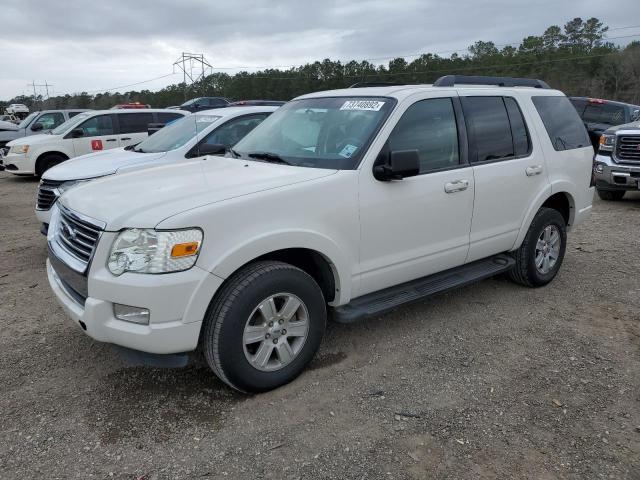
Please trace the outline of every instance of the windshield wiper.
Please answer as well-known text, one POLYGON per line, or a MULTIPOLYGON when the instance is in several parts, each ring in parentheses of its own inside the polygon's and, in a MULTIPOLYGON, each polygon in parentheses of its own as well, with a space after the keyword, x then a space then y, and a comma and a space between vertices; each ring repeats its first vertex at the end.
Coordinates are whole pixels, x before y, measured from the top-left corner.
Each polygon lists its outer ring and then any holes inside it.
POLYGON ((254 152, 247 154, 248 157, 267 161, 273 163, 279 163, 289 165, 291 165, 291 163, 281 157, 277 154, 269 152, 254 152))
POLYGON ((229 150, 233 157, 236 158, 241 158, 241 155, 236 151, 232 148, 229 150))

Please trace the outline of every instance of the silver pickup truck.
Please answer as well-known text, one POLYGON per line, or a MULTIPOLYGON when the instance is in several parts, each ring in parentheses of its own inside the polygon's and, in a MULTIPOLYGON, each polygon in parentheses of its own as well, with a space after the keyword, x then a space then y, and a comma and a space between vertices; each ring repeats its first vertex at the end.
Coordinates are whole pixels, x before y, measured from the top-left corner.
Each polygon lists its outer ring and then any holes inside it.
POLYGON ((602 200, 621 200, 624 196, 626 191, 640 191, 640 120, 630 123, 611 127, 604 131, 600 138, 598 151, 595 160, 594 171, 597 191, 602 200))

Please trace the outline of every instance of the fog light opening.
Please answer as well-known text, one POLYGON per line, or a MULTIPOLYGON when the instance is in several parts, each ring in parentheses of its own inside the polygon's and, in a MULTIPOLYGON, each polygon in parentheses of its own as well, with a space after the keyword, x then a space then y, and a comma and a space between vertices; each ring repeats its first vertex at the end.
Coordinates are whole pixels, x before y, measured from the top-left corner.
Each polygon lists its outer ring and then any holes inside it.
POLYGON ((131 306, 120 304, 114 303, 114 316, 120 320, 138 324, 147 325, 149 324, 150 316, 150 311, 146 308, 131 306))
POLYGON ((79 324, 84 331, 88 330, 87 329, 87 328, 86 324, 82 321, 78 320, 79 324))

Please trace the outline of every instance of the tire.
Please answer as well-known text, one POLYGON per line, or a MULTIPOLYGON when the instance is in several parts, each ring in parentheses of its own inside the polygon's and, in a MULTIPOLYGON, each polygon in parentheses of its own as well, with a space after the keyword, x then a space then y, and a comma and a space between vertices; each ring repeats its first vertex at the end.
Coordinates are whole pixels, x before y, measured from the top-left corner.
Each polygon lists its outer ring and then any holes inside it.
POLYGON ((46 171, 68 159, 63 156, 58 154, 48 154, 39 160, 37 165, 38 165, 36 173, 38 177, 41 177, 46 171))
POLYGON ((260 261, 244 267, 230 277, 209 306, 204 322, 201 344, 208 365, 219 378, 234 389, 244 392, 262 392, 274 389, 295 379, 312 359, 319 348, 325 330, 327 318, 326 304, 321 289, 312 277, 298 268, 285 263, 273 261, 260 261), (295 307, 297 300, 301 304, 293 314, 292 320, 288 319, 283 307, 287 305, 295 307), (247 333, 256 336, 255 343, 244 344, 247 333), (275 322, 269 323, 268 318, 274 318, 275 322), (273 310, 277 316, 269 315, 273 310), (273 298, 272 304, 266 299, 273 298), (306 331, 303 326, 306 320, 306 331))
POLYGON ((512 253, 516 262, 514 268, 506 274, 512 281, 528 287, 540 287, 546 285, 554 279, 562 264, 566 248, 566 224, 564 218, 557 210, 543 207, 536 214, 519 249, 512 253), (553 234, 557 232, 559 244, 556 252, 554 247, 553 234), (546 243, 546 250, 537 243, 539 239, 546 243), (545 241, 544 232, 552 233, 549 239, 545 241), (536 260, 540 260, 542 254, 543 264, 538 266, 536 260), (545 256, 549 259, 549 263, 544 262, 545 256), (555 259, 552 265, 552 259, 555 252, 555 259), (546 256, 545 252, 550 252, 546 256))
POLYGON ((599 190, 598 188, 597 192, 600 199, 607 201, 617 201, 621 200, 624 196, 626 192, 623 190, 599 190))

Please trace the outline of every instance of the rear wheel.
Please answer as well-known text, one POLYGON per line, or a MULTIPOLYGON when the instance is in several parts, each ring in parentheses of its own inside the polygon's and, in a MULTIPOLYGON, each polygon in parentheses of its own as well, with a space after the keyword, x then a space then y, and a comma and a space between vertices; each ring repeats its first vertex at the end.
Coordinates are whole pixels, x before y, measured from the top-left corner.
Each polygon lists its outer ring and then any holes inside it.
POLYGON ((46 171, 68 159, 63 156, 58 154, 49 154, 38 160, 36 173, 39 177, 43 175, 46 171))
POLYGON ((299 375, 318 350, 325 328, 327 316, 325 302, 320 288, 311 276, 296 267, 282 262, 264 261, 248 265, 233 275, 215 298, 206 315, 201 342, 207 363, 220 379, 235 389, 246 392, 260 392, 274 389, 291 381, 299 375))
POLYGON ((597 190, 598 195, 602 200, 609 201, 617 201, 621 200, 624 196, 626 192, 623 190, 613 190, 615 191, 607 190, 597 190))
POLYGON ((513 253, 517 264, 508 274, 509 278, 515 282, 530 287, 537 287, 545 285, 553 280, 560 268, 564 257, 566 246, 566 226, 564 218, 557 210, 543 207, 537 213, 532 222, 520 248, 513 253))

